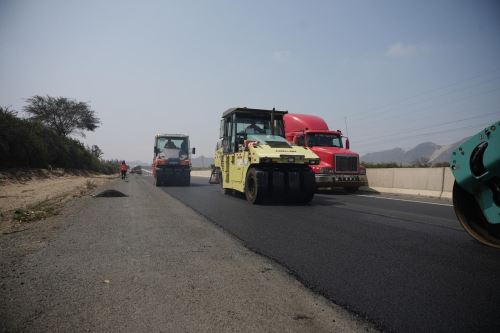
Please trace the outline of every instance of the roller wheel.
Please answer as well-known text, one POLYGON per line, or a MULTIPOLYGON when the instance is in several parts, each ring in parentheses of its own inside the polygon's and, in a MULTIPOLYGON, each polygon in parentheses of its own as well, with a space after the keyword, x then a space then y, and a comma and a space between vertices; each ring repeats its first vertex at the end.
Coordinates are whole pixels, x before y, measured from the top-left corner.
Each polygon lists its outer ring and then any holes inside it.
POLYGON ((316 191, 316 184, 315 177, 311 170, 308 168, 304 171, 303 176, 303 183, 301 196, 300 201, 303 204, 308 204, 313 198, 316 191))
POLYGON ((220 189, 221 193, 226 194, 224 195, 228 195, 230 194, 230 190, 228 189, 226 189, 222 186, 224 185, 222 173, 221 171, 219 178, 220 189))
POLYGON ((183 186, 190 186, 190 178, 191 180, 190 174, 187 174, 184 179, 183 182, 183 186))
POLYGON ((310 193, 306 193, 302 195, 301 202, 303 204, 307 204, 312 200, 314 196, 314 192, 308 192, 310 193))
POLYGON ((246 177, 245 188, 245 195, 247 200, 253 204, 258 204, 262 202, 264 194, 262 189, 259 186, 257 178, 257 172, 255 168, 250 168, 247 173, 246 177))
POLYGON ((480 242, 491 247, 500 248, 500 224, 492 224, 488 223, 474 197, 466 191, 455 182, 453 189, 453 204, 456 216, 461 224, 468 234, 480 242))

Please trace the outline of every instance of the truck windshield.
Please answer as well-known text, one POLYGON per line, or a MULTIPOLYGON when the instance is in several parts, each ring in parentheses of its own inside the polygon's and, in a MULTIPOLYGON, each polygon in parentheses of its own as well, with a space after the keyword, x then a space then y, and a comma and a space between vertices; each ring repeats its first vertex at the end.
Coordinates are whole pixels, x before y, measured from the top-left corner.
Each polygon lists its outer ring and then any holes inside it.
POLYGON ((340 136, 336 134, 328 133, 311 133, 307 134, 307 145, 310 147, 318 146, 323 147, 337 147, 342 148, 342 141, 340 136))
POLYGON ((160 153, 160 154, 164 154, 167 158, 180 158, 182 159, 187 158, 189 149, 188 142, 187 138, 177 137, 158 137, 156 143, 156 147, 160 153))
MULTIPOLYGON (((272 134, 271 127, 271 120, 269 115, 269 118, 265 117, 236 117, 236 134, 263 134, 270 135, 272 134)), ((275 121, 275 135, 284 137, 284 130, 283 123, 282 119, 278 118, 275 121)))
POLYGON ((289 148, 291 147, 286 140, 286 139, 280 136, 273 135, 259 134, 249 134, 247 137, 248 140, 258 141, 264 144, 266 144, 273 148, 289 148))

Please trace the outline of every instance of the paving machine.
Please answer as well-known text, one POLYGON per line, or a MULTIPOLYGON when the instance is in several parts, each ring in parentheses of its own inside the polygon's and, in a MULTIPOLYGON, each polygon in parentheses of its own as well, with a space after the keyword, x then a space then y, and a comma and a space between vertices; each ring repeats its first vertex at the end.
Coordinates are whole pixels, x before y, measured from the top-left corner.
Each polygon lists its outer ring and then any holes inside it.
POLYGON ((482 243, 493 247, 500 248, 500 122, 496 122, 470 138, 452 152, 450 166, 455 179, 453 190, 453 206, 458 219, 468 234, 482 243))
POLYGON ((190 154, 195 154, 195 148, 190 152, 189 145, 189 138, 187 135, 179 134, 158 134, 155 136, 154 155, 152 169, 153 175, 156 181, 156 186, 162 186, 166 185, 177 184, 186 186, 190 185, 191 159, 190 154))
POLYGON ((319 165, 319 158, 308 148, 297 146, 293 146, 286 141, 284 128, 283 117, 288 111, 268 110, 244 108, 231 108, 223 113, 220 128, 220 139, 215 154, 214 168, 212 172, 211 183, 220 183, 222 192, 226 194, 232 191, 236 191, 245 194, 247 200, 254 204, 276 199, 296 203, 306 203, 312 200, 315 190, 315 177, 308 165, 319 165))

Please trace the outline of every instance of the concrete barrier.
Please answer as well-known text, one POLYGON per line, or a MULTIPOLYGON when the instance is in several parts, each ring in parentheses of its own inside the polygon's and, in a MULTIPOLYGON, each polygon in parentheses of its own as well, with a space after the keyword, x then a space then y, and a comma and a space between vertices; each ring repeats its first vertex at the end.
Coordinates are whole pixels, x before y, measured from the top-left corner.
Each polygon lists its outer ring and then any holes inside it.
MULTIPOLYGON (((211 173, 211 170, 195 170, 191 171, 191 176, 200 177, 204 177, 209 178, 211 173)), ((146 169, 142 169, 143 173, 147 175, 152 175, 152 173, 151 171, 146 169)))
POLYGON ((362 189, 380 192, 427 196, 451 199, 451 195, 453 186, 454 178, 449 168, 443 167, 439 168, 387 168, 375 169, 367 168, 368 187, 362 189))
MULTIPOLYGON (((369 191, 374 191, 384 193, 388 193, 416 195, 435 197, 446 199, 451 199, 454 179, 450 169, 445 166, 440 168, 367 168, 368 187, 363 187, 362 190, 369 191)), ((195 177, 202 177, 209 178, 211 170, 192 170, 191 175, 195 177)))
POLYGON ((211 170, 192 170, 191 172, 191 176, 198 177, 202 177, 209 178, 211 174, 211 170))
POLYGON ((455 181, 455 180, 450 168, 444 168, 444 172, 443 189, 441 197, 442 198, 452 199, 453 186, 455 181))

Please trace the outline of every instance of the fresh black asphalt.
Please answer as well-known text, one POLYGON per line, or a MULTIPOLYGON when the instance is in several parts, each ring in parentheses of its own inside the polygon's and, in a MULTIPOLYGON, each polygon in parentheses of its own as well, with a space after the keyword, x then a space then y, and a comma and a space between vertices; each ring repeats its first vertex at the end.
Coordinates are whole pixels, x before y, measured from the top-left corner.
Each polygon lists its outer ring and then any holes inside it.
POLYGON ((500 251, 483 246, 471 239, 460 227, 450 206, 379 199, 357 195, 329 194, 316 195, 311 204, 303 206, 271 205, 260 206, 252 205, 242 198, 221 194, 217 185, 209 185, 206 178, 193 177, 191 187, 164 187, 163 190, 184 203, 241 240, 248 248, 275 260, 286 268, 307 286, 339 304, 369 319, 386 331, 411 332, 500 332, 500 251))

